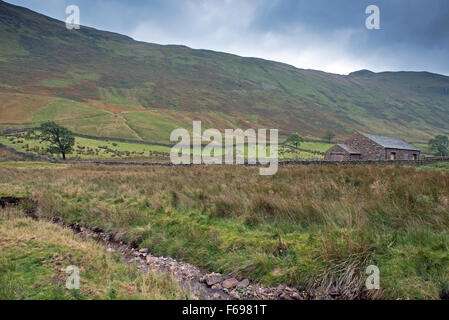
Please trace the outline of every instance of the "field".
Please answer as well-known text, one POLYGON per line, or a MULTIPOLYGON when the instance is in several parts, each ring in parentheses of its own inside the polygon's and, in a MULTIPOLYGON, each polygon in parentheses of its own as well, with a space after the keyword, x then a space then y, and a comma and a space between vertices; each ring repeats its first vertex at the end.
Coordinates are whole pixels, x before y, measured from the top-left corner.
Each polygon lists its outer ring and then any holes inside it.
MULTIPOLYGON (((73 151, 67 155, 67 161, 38 161, 24 153, 62 158, 30 132, 0 135, 0 163, 0 299, 203 299, 185 284, 192 279, 176 277, 174 261, 191 263, 201 276, 193 279, 215 299, 224 298, 214 291, 236 296, 222 288, 229 277, 246 285, 230 287, 239 294, 262 289, 259 285, 280 290, 265 297, 284 299, 449 299, 449 161, 417 166, 420 162, 392 164, 337 163, 294 165, 285 160, 319 160, 334 143, 318 142, 331 132, 336 144, 358 132, 395 137, 416 145, 425 157, 432 153, 426 141, 438 135, 449 135, 449 77, 427 72, 372 72, 364 69, 345 75, 297 68, 288 64, 177 45, 161 45, 136 41, 126 36, 83 26, 80 30, 67 31, 65 23, 0 0, 0 129, 35 128, 51 120, 77 134, 73 151), (265 148, 265 154, 276 151, 282 163, 274 176, 261 176, 257 166, 168 166, 173 142, 169 140, 174 129, 184 128, 192 134, 192 122, 200 120, 205 129, 279 129, 278 149, 265 148), (82 290, 65 290, 65 268, 71 264, 81 267, 82 290), (62 222, 92 229, 109 238, 104 243, 77 235, 55 222, 62 222), (366 288, 367 270, 374 265, 380 272, 380 288, 373 290, 366 288), (295 132, 307 139, 296 148, 283 142, 295 132), (225 279, 207 287, 203 281, 215 271, 225 279), (153 260, 170 262, 159 269, 148 269, 153 260), (130 255, 113 249, 113 245, 129 248, 130 255), (125 163, 129 161, 143 162, 147 166, 125 163), (147 268, 134 264, 140 258, 147 268)), ((222 155, 240 150, 235 146, 220 149, 222 155)), ((241 152, 248 158, 254 158, 246 145, 241 152)), ((346 38, 346 30, 333 36, 346 38)), ((214 5, 201 8, 213 12, 214 5)), ((236 295, 241 299, 258 295, 236 295)))
POLYGON ((434 155, 434 151, 431 150, 428 144, 429 143, 414 143, 412 144, 420 150, 421 150, 421 154, 424 156, 432 156, 434 155))
MULTIPOLYGON (((148 145, 136 143, 130 143, 89 139, 76 136, 74 150, 67 158, 69 160, 134 160, 160 162, 165 162, 169 161, 169 157, 170 147, 154 145, 148 145)), ((59 157, 59 155, 52 155, 46 152, 47 143, 41 143, 36 139, 28 138, 25 133, 6 136, 0 136, 0 142, 19 151, 27 153, 59 157)))
POLYGON ((61 217, 67 222, 81 222, 93 227, 98 226, 112 232, 123 232, 128 239, 161 255, 175 257, 209 270, 251 279, 273 285, 283 283, 320 292, 337 292, 340 298, 435 299, 447 297, 449 293, 449 259, 448 255, 449 231, 449 171, 446 164, 420 168, 383 166, 282 167, 274 177, 259 176, 257 168, 231 167, 168 168, 162 167, 132 168, 92 166, 40 167, 33 163, 15 162, 0 162, 0 194, 18 194, 37 200, 41 217, 61 217), (365 270, 368 265, 379 266, 381 291, 365 291, 365 270))
POLYGON ((324 153, 325 152, 331 147, 335 144, 333 143, 317 142, 305 141, 300 144, 299 148, 307 150, 320 152, 324 153))
MULTIPOLYGON (((75 144, 73 152, 67 156, 67 160, 129 160, 153 162, 169 162, 171 147, 145 144, 98 140, 79 137, 75 137, 75 144)), ((3 136, 0 135, 0 142, 7 146, 22 152, 57 157, 61 155, 51 155, 46 151, 47 143, 42 143, 32 135, 31 136, 25 133, 17 133, 3 136)), ((300 146, 302 150, 298 150, 289 146, 278 146, 279 159, 322 159, 324 156, 313 152, 321 152, 331 146, 331 144, 316 142, 305 142, 300 146)), ((246 145, 243 151, 248 159, 248 147, 246 145)), ((222 155, 226 154, 230 151, 223 147, 222 151, 222 155)), ((235 145, 233 149, 233 155, 237 154, 235 145)), ((266 148, 266 153, 268 157, 270 149, 266 148)), ((250 158, 256 156, 250 154, 250 158)))

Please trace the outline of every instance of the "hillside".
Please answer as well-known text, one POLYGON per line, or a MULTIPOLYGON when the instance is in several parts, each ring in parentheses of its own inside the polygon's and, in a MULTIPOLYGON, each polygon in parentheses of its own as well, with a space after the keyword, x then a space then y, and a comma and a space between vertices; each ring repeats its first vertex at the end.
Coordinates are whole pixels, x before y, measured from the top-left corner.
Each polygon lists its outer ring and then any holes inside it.
POLYGON ((300 69, 281 63, 204 50, 194 50, 184 46, 167 46, 138 42, 126 36, 85 27, 78 30, 67 31, 64 23, 26 9, 0 1, 0 128, 33 125, 46 120, 55 120, 78 132, 96 135, 132 138, 163 142, 168 141, 171 130, 183 126, 190 129, 192 119, 202 119, 204 127, 229 128, 279 128, 282 135, 296 131, 309 138, 321 138, 329 128, 341 139, 357 130, 400 137, 409 141, 424 141, 436 134, 449 134, 449 77, 423 72, 394 72, 374 73, 364 70, 346 76, 300 69))

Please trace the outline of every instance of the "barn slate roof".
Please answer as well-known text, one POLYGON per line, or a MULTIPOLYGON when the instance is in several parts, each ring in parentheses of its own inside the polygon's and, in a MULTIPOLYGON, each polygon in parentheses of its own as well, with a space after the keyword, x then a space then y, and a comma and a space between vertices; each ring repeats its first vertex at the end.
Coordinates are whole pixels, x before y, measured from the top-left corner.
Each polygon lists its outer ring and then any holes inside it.
POLYGON ((336 144, 340 147, 346 151, 350 154, 360 154, 360 152, 356 151, 356 150, 344 144, 336 144))
POLYGON ((390 137, 374 135, 370 134, 362 133, 360 133, 369 139, 380 145, 385 148, 396 149, 415 151, 420 151, 420 150, 413 146, 399 139, 390 137))

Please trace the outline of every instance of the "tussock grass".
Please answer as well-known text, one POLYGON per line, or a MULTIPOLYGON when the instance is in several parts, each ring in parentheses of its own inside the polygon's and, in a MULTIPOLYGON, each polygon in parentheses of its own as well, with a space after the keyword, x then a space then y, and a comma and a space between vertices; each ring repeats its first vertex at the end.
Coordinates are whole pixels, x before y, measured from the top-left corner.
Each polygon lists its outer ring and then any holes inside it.
POLYGON ((167 277, 150 273, 144 274, 134 266, 128 266, 121 262, 121 256, 115 253, 107 252, 105 248, 91 240, 82 240, 74 236, 72 232, 47 222, 33 220, 23 217, 19 210, 10 208, 0 211, 0 299, 55 299, 59 300, 72 299, 179 299, 187 298, 175 282, 167 277), (80 290, 68 290, 65 285, 68 276, 64 270, 70 265, 76 265, 80 270, 80 290))
POLYGON ((338 166, 282 167, 273 177, 259 176, 257 168, 239 167, 163 167, 133 168, 94 166, 69 166, 62 170, 42 169, 17 170, 10 168, 0 168, 0 188, 27 188, 40 205, 41 215, 48 217, 60 216, 68 222, 78 221, 124 235, 128 239, 159 254, 174 256, 210 270, 251 278, 269 284, 285 283, 325 291, 337 291, 345 298, 440 298, 447 290, 449 275, 449 172, 445 170, 418 170, 407 167, 381 166, 338 166), (381 291, 365 291, 366 267, 372 264, 378 266, 381 273, 381 291))

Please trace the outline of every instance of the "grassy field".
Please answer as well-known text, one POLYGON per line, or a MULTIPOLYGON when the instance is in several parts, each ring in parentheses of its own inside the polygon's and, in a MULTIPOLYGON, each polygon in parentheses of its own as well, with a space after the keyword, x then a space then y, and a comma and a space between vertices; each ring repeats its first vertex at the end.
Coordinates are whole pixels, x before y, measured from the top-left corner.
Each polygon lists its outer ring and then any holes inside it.
POLYGON ((433 165, 431 170, 408 167, 378 166, 284 167, 273 177, 259 176, 257 168, 233 167, 170 168, 131 168, 92 166, 68 166, 64 168, 40 168, 30 164, 28 168, 22 162, 16 168, 8 162, 0 163, 0 193, 20 193, 38 201, 41 215, 50 218, 58 215, 68 222, 81 222, 93 226, 99 226, 111 232, 124 232, 128 239, 161 255, 176 257, 210 270, 246 277, 272 285, 282 283, 324 291, 334 289, 347 298, 439 299, 449 293, 449 247, 449 171, 433 165), (365 268, 372 263, 380 268, 380 291, 368 292, 364 289, 365 268))
MULTIPOLYGON (((169 157, 170 147, 132 143, 99 140, 75 137, 75 143, 73 152, 67 156, 67 160, 133 160, 158 161, 165 162, 169 161, 169 157)), ((52 156, 46 151, 47 143, 42 143, 38 139, 27 138, 24 133, 20 134, 5 136, 0 136, 0 142, 19 151, 28 153, 52 156)), ((55 157, 61 157, 58 155, 52 155, 55 157)))
MULTIPOLYGON (((295 149, 288 146, 280 146, 278 150, 279 152, 279 159, 282 160, 291 160, 289 159, 296 160, 321 160, 325 157, 323 155, 314 153, 312 152, 300 151, 295 149)), ((301 144, 300 148, 303 149, 307 149, 301 144)), ((316 150, 310 150, 313 151, 318 151, 316 150)))
POLYGON ((150 273, 144 274, 135 267, 125 265, 120 254, 109 252, 102 246, 90 240, 82 240, 75 236, 71 231, 52 224, 48 222, 36 221, 24 217, 19 209, 15 208, 0 209, 0 300, 52 299, 50 300, 83 299, 183 299, 187 297, 173 280, 163 276, 150 273), (80 290, 68 290, 65 286, 68 275, 64 271, 70 264, 78 267, 80 271, 80 290))
MULTIPOLYGON (((130 160, 156 162, 168 162, 170 159, 169 155, 171 148, 167 146, 149 145, 137 143, 131 143, 111 141, 106 141, 75 137, 75 144, 73 152, 67 156, 67 160, 130 160)), ((38 140, 29 136, 25 133, 18 133, 4 136, 0 136, 0 142, 21 152, 51 156, 53 156, 46 151, 47 143, 42 143, 38 140)), ((323 159, 322 155, 304 151, 300 151, 290 147, 281 145, 278 147, 279 159, 323 159)), ((301 145, 301 149, 316 151, 326 150, 331 144, 312 142, 306 142, 301 145)), ((248 158, 248 147, 245 146, 244 151, 245 157, 248 158)), ((223 147, 222 152, 223 156, 230 151, 223 147)), ((268 157, 269 155, 270 147, 265 150, 268 157)), ((234 156, 236 153, 236 147, 233 148, 234 156)), ((60 155, 52 155, 56 158, 60 155)), ((249 154, 252 157, 256 156, 249 154)))
POLYGON ((421 155, 424 156, 434 156, 434 151, 431 150, 429 145, 427 144, 429 143, 413 143, 413 147, 414 146, 420 150, 421 150, 421 155))
POLYGON ((300 144, 299 148, 307 150, 320 152, 324 153, 325 152, 335 144, 335 143, 316 142, 306 141, 300 144))
POLYGON ((423 171, 430 170, 449 170, 449 163, 447 162, 440 162, 436 163, 430 164, 423 166, 421 166, 416 169, 420 170, 425 170, 423 171))

